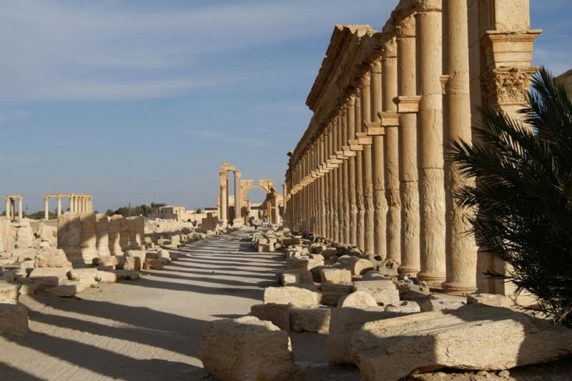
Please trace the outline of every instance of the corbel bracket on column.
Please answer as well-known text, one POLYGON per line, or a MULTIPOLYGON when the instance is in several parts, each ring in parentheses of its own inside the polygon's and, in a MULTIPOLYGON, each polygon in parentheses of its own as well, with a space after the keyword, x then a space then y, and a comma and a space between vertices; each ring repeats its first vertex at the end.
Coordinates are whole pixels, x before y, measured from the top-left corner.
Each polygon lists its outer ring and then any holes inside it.
POLYGON ((336 157, 343 162, 346 158, 344 154, 344 151, 342 150, 338 151, 335 154, 336 157))
POLYGON ((398 113, 403 114, 411 113, 415 113, 419 112, 419 104, 422 96, 398 96, 397 99, 398 113))
POLYGON ((372 137, 370 136, 368 136, 367 132, 358 132, 360 133, 356 133, 356 136, 359 144, 362 145, 371 145, 372 143, 372 137))
POLYGON ((385 129, 382 125, 380 121, 375 121, 377 122, 366 122, 364 123, 364 127, 367 132, 368 137, 369 136, 380 136, 385 135, 385 129))
POLYGON ((363 146, 360 144, 358 139, 354 139, 349 141, 350 147, 349 145, 350 149, 351 150, 355 152, 358 151, 363 151, 363 146))
POLYGON ((337 154, 331 155, 328 161, 333 164, 340 164, 344 161, 342 160, 340 160, 337 156, 337 154))
POLYGON ((357 155, 356 152, 351 150, 350 146, 344 146, 342 147, 343 149, 344 155, 346 158, 355 157, 357 155))
POLYGON ((381 125, 385 128, 390 127, 398 127, 399 125, 399 120, 400 118, 399 113, 395 112, 382 112, 377 115, 379 116, 381 121, 381 125))

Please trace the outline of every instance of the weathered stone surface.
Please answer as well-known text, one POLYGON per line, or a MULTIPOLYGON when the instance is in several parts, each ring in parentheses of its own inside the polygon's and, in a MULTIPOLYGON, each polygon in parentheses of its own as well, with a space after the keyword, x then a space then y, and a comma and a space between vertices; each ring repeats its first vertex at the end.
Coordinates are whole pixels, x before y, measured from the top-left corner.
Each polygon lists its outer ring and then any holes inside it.
POLYGON ((397 312, 406 314, 413 313, 417 313, 421 312, 421 308, 419 304, 417 302, 411 301, 401 301, 399 304, 395 305, 391 305, 386 306, 386 311, 391 312, 397 312))
POLYGON ((68 281, 63 284, 59 285, 55 287, 46 288, 45 291, 55 296, 60 297, 72 297, 86 289, 89 286, 79 281, 68 281))
POLYGON ((297 287, 288 286, 286 287, 269 287, 265 289, 264 296, 264 303, 288 304, 299 307, 310 307, 319 305, 320 299, 320 293, 306 289, 297 287))
POLYGON ((29 332, 28 317, 28 312, 25 306, 10 304, 0 304, 0 334, 7 336, 24 336, 29 332))
POLYGON ((208 323, 203 331, 200 356, 206 371, 220 381, 243 381, 247 380, 266 381, 280 381, 301 380, 301 373, 295 365, 289 337, 287 332, 281 330, 270 322, 263 321, 253 316, 249 316, 231 320, 221 320, 208 323))
POLYGON ((312 273, 306 270, 299 269, 297 270, 284 270, 280 275, 280 281, 282 285, 286 286, 290 285, 313 284, 313 280, 312 273))
POLYGON ((325 334, 329 332, 331 309, 324 307, 311 307, 307 308, 293 307, 290 310, 290 329, 294 332, 307 332, 325 334))
POLYGON ((256 317, 262 320, 269 321, 281 329, 290 332, 290 305, 284 304, 269 303, 267 304, 260 304, 251 306, 251 315, 256 317))
POLYGON ((144 269, 163 270, 164 268, 162 261, 159 259, 146 259, 142 267, 144 269))
POLYGON ((65 252, 61 249, 50 248, 45 250, 42 250, 36 253, 34 260, 35 267, 52 267, 71 268, 72 264, 67 258, 65 252))
POLYGON ((511 308, 514 307, 514 302, 508 297, 504 295, 492 294, 483 293, 481 294, 475 294, 467 296, 467 304, 483 304, 491 306, 511 308))
POLYGON ((364 291, 368 293, 373 296, 378 304, 385 306, 391 304, 395 305, 399 303, 399 293, 395 285, 392 281, 388 280, 371 280, 367 281, 358 281, 354 282, 354 291, 364 291))
POLYGON ((389 276, 392 277, 397 277, 399 274, 398 269, 400 265, 398 262, 390 258, 388 258, 383 261, 382 261, 378 267, 378 271, 383 275, 389 276))
POLYGON ((425 284, 417 284, 410 280, 405 281, 401 281, 398 283, 398 287, 400 295, 400 299, 407 300, 416 301, 420 303, 423 301, 427 300, 431 292, 429 286, 425 284))
POLYGON ((339 299, 337 306, 341 308, 344 307, 353 307, 357 308, 372 307, 378 307, 377 303, 374 297, 370 294, 364 291, 356 291, 339 299))
POLYGON ((334 268, 329 268, 325 267, 327 268, 322 268, 321 273, 321 283, 344 284, 348 284, 352 283, 352 272, 348 270, 344 269, 334 268))
POLYGON ((371 270, 373 271, 368 271, 362 275, 362 280, 382 280, 387 279, 387 277, 377 271, 371 270))
POLYGON ((328 361, 330 365, 340 365, 353 363, 349 350, 349 345, 353 334, 366 322, 395 317, 400 315, 390 312, 386 312, 383 307, 371 307, 367 308, 336 308, 331 310, 330 331, 327 343, 328 361))
POLYGON ((34 237, 33 230, 30 224, 29 220, 25 219, 20 222, 20 226, 16 229, 16 242, 15 244, 16 248, 29 248, 33 246, 34 241, 34 237))
POLYGON ((63 249, 69 261, 73 263, 85 263, 81 255, 80 247, 81 239, 81 228, 82 230, 81 222, 78 215, 70 213, 65 213, 58 218, 57 240, 58 242, 58 248, 63 249))
POLYGON ((114 270, 113 272, 116 274, 119 279, 134 280, 135 280, 139 279, 140 275, 139 271, 133 270, 114 270))
POLYGON ((374 269, 374 266, 372 262, 366 259, 359 259, 355 261, 354 261, 351 269, 352 275, 361 275, 369 271, 374 269))
POLYGON ((437 369, 446 367, 471 370, 502 370, 524 365, 541 363, 554 360, 572 353, 572 330, 508 309, 476 304, 465 306, 458 310, 446 312, 440 311, 417 314, 403 317, 366 323, 360 331, 355 333, 351 342, 351 353, 361 372, 362 379, 367 381, 398 380, 418 369, 437 369))
POLYGON ((87 264, 91 264, 94 258, 98 257, 98 252, 96 246, 97 241, 96 232, 96 218, 95 214, 88 214, 90 213, 80 215, 81 227, 80 237, 81 237, 80 249, 83 263, 87 264))
POLYGON ((98 269, 96 276, 96 281, 104 283, 113 283, 117 282, 119 278, 117 274, 115 272, 111 271, 99 271, 98 269))
POLYGON ((109 237, 109 216, 102 214, 96 214, 96 246, 99 257, 106 257, 111 255, 109 237))
POLYGON ((18 291, 19 285, 0 281, 0 303, 5 304, 17 304, 18 300, 18 291))
POLYGON ((427 299, 419 301, 418 302, 423 312, 437 311, 448 310, 454 310, 464 306, 467 300, 466 297, 450 295, 446 294, 431 294, 427 299))
POLYGON ((325 282, 327 283, 322 283, 321 288, 322 295, 321 302, 326 305, 335 307, 340 299, 345 296, 349 294, 353 291, 353 284, 337 284, 331 283, 325 282))
POLYGON ((61 284, 68 279, 67 274, 69 271, 69 269, 63 268, 36 268, 29 273, 29 278, 41 281, 46 284, 57 286, 61 284))
POLYGON ((73 281, 77 281, 83 285, 84 287, 88 287, 97 284, 97 278, 99 272, 97 268, 81 268, 77 269, 73 269, 69 271, 68 275, 68 279, 73 281))

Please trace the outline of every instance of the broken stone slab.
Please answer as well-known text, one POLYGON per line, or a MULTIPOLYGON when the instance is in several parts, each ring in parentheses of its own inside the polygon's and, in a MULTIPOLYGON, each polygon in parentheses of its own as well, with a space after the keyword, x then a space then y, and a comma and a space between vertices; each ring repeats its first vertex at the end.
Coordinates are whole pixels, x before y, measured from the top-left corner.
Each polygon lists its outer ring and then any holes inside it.
POLYGON ((17 304, 0 304, 0 335, 9 336, 24 336, 29 332, 28 311, 23 305, 17 304))
POLYGON ((467 304, 467 298, 462 296, 458 296, 446 294, 442 294, 434 293, 424 300, 417 301, 419 304, 422 312, 438 311, 447 310, 454 310, 462 307, 467 304))
POLYGON ((0 303, 5 304, 17 304, 18 300, 18 295, 19 285, 11 283, 4 282, 0 282, 0 303))
POLYGON ((140 275, 139 271, 133 270, 115 270, 113 271, 119 279, 130 280, 135 280, 139 279, 140 275))
POLYGON ((354 291, 364 291, 368 293, 373 296, 378 304, 385 306, 391 304, 395 305, 399 303, 399 292, 396 287, 394 283, 390 280, 363 280, 354 282, 354 291))
POLYGON ((336 308, 331 310, 330 331, 327 342, 328 361, 330 365, 337 365, 354 364, 350 354, 349 347, 352 335, 361 328, 364 323, 378 320, 392 318, 401 315, 394 313, 385 311, 383 307, 349 308, 336 308))
POLYGON ((421 284, 416 283, 411 280, 404 280, 398 282, 398 286, 400 297, 400 299, 405 300, 416 301, 420 303, 428 299, 431 294, 429 286, 424 282, 421 284))
POLYGON ((53 287, 47 288, 44 290, 48 293, 58 297, 72 297, 88 288, 89 286, 79 281, 67 281, 66 283, 53 287))
POLYGON ((385 310, 389 312, 396 312, 406 314, 414 313, 418 313, 421 312, 421 308, 419 304, 417 302, 411 301, 402 301, 397 305, 391 305, 386 306, 385 310))
POLYGON ((355 261, 354 261, 351 268, 352 275, 361 275, 369 271, 374 269, 374 265, 370 260, 364 259, 359 259, 355 261))
POLYGON ((142 267, 143 269, 162 270, 164 269, 163 262, 159 259, 146 259, 142 267))
POLYGON ((308 307, 304 308, 298 307, 292 307, 290 310, 290 329, 294 332, 307 332, 325 334, 329 332, 331 309, 326 307, 308 307))
POLYGON ((365 272, 362 276, 362 280, 384 280, 388 279, 386 276, 374 270, 372 270, 365 272))
POLYGON ((491 306, 500 307, 511 308, 516 307, 514 303, 508 296, 497 294, 479 293, 481 294, 474 294, 467 296, 467 304, 483 304, 491 306))
POLYGON ((322 304, 334 307, 338 305, 339 300, 343 297, 353 292, 353 284, 337 284, 331 283, 325 282, 327 283, 322 283, 321 288, 322 296, 321 300, 322 304))
POLYGON ((435 370, 443 368, 451 368, 469 370, 504 370, 519 366, 549 362, 572 354, 572 330, 510 309, 474 304, 452 311, 437 311, 411 315, 403 317, 366 323, 351 339, 351 354, 360 370, 362 379, 368 381, 397 380, 407 376, 416 370, 435 370))
POLYGON ((344 269, 334 268, 330 268, 326 267, 321 269, 321 283, 344 284, 352 284, 352 275, 351 271, 344 269))
POLYGON ((397 278, 399 275, 399 271, 398 271, 400 264, 400 263, 390 258, 387 258, 380 263, 378 267, 378 272, 379 272, 383 275, 385 275, 393 278, 397 278))
POLYGON ((269 303, 267 304, 260 304, 251 306, 251 315, 256 317, 262 320, 269 321, 281 329, 290 332, 290 305, 284 304, 269 303))
POLYGON ((303 288, 291 286, 284 287, 267 287, 264 292, 264 303, 288 304, 299 307, 310 307, 319 305, 320 301, 320 293, 303 288))
POLYGON ((71 268, 72 266, 71 262, 69 262, 66 256, 64 251, 61 249, 49 248, 44 250, 37 252, 34 258, 34 263, 35 267, 52 267, 71 268))
POLYGON ((100 270, 98 269, 95 280, 102 283, 113 283, 117 282, 119 278, 117 274, 115 272, 111 271, 106 271, 100 270))
POLYGON ((299 269, 297 270, 284 270, 280 275, 280 283, 285 286, 293 285, 308 284, 313 284, 313 280, 312 273, 305 270, 299 269))
POLYGON ((69 269, 65 268, 36 268, 30 272, 29 277, 31 279, 35 279, 41 281, 46 284, 53 286, 57 286, 68 280, 68 275, 69 269))
POLYGON ((77 281, 82 284, 86 288, 97 284, 97 277, 99 272, 97 268, 80 268, 76 269, 71 269, 67 275, 69 280, 73 281, 77 281))
POLYGON ((361 308, 368 307, 378 307, 376 300, 372 295, 364 291, 356 291, 339 299, 337 306, 338 308, 349 307, 361 308))
POLYGON ((253 316, 247 316, 232 320, 228 319, 209 322, 204 329, 202 335, 200 357, 207 372, 217 379, 223 381, 242 381, 246 380, 277 381, 301 380, 302 376, 300 371, 294 363, 294 358, 288 333, 267 321, 263 321, 253 316))

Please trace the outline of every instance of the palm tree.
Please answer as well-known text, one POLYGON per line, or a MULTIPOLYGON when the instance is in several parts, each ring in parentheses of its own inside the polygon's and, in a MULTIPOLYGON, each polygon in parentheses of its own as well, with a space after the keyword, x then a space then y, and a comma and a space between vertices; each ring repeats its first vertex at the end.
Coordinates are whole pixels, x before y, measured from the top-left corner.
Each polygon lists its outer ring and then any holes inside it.
POLYGON ((453 160, 465 176, 477 179, 476 186, 465 187, 455 195, 458 203, 466 208, 475 208, 476 212, 471 220, 475 235, 480 246, 510 264, 513 268, 508 275, 489 273, 489 275, 506 278, 514 283, 519 291, 526 290, 537 296, 540 309, 553 318, 556 323, 572 326, 572 100, 564 89, 556 85, 550 73, 544 67, 533 78, 527 107, 522 110, 525 123, 519 122, 500 111, 491 109, 482 111, 482 123, 473 129, 476 139, 473 145, 459 140, 448 145, 449 159, 453 160))

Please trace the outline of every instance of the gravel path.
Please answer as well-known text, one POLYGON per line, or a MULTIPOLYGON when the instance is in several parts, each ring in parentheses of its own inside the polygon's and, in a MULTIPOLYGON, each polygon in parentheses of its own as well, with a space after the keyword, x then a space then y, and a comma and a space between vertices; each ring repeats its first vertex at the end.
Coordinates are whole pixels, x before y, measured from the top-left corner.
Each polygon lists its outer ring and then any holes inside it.
POLYGON ((275 283, 276 273, 283 265, 282 255, 278 253, 259 254, 251 251, 247 232, 241 231, 227 235, 213 237, 183 248, 180 252, 184 256, 162 271, 150 271, 137 281, 106 284, 84 291, 78 298, 62 299, 49 296, 23 296, 19 299, 30 309, 30 333, 26 338, 10 340, 0 337, 0 380, 106 380, 110 379, 133 380, 199 380, 207 378, 199 358, 199 346, 202 328, 206 321, 245 314, 250 311, 250 306, 261 302, 264 287, 275 283))

